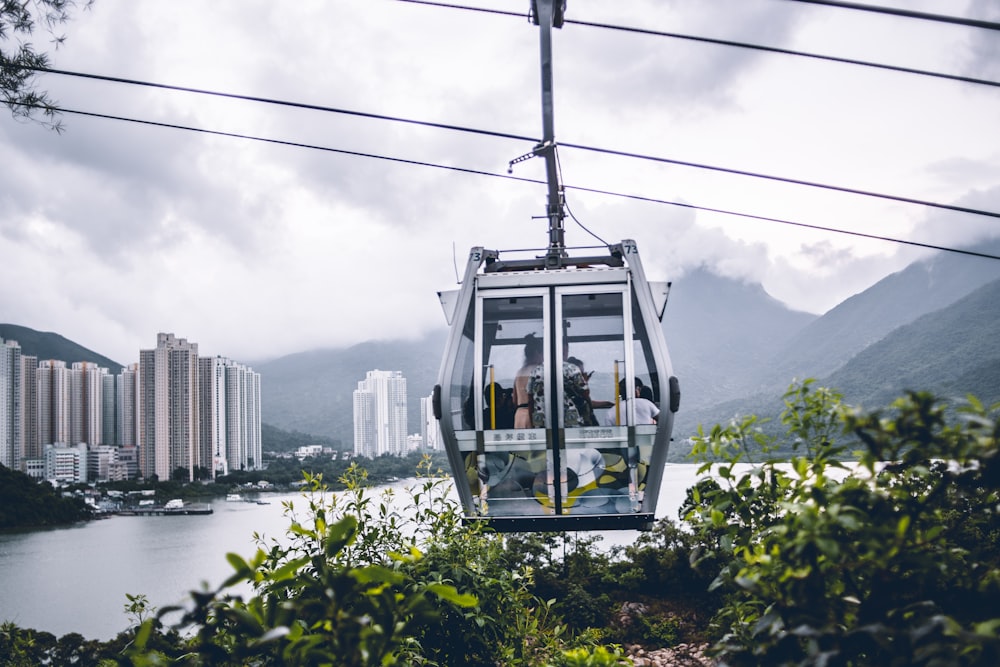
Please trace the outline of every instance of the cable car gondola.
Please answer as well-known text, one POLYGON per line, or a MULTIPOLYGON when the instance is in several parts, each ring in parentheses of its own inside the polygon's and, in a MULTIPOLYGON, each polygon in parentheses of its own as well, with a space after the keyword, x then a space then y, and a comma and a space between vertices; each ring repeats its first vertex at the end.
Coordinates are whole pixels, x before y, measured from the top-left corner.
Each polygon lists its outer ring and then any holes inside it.
POLYGON ((555 7, 552 0, 533 0, 532 17, 540 27, 542 60, 543 140, 529 156, 544 157, 548 178, 549 245, 544 255, 526 258, 503 258, 500 251, 476 247, 470 251, 460 289, 439 294, 451 329, 432 401, 467 521, 486 521, 497 531, 535 531, 648 529, 655 520, 655 508, 680 395, 660 324, 669 292, 669 283, 648 282, 635 241, 627 240, 607 246, 607 253, 570 256, 565 245, 563 192, 558 180, 553 129, 550 28, 561 26, 564 6, 555 7))

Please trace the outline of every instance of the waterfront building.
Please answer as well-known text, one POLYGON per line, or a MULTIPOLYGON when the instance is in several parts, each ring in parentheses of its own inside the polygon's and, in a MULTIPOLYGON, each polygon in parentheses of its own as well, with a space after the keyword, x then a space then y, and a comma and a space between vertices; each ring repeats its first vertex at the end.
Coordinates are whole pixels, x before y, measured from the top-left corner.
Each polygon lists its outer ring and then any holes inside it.
POLYGON ((20 470, 22 451, 21 419, 22 389, 21 374, 22 370, 20 345, 15 341, 5 341, 0 337, 0 464, 12 469, 20 470))
POLYGON ((38 416, 38 440, 40 449, 46 445, 70 442, 70 372, 63 360, 43 360, 38 363, 36 374, 38 416))
POLYGON ((139 409, 141 422, 139 452, 139 463, 142 475, 147 478, 156 475, 159 480, 169 480, 176 469, 187 470, 188 481, 194 481, 197 468, 212 463, 203 460, 200 442, 198 345, 168 333, 158 333, 156 349, 140 350, 140 404, 139 409))
POLYGON ((88 482, 88 448, 84 442, 73 446, 63 443, 46 444, 44 448, 45 479, 56 484, 75 484, 88 482))
POLYGON ((119 407, 117 386, 121 375, 115 375, 106 371, 101 377, 101 399, 102 407, 101 416, 102 440, 101 444, 115 446, 120 445, 120 437, 118 433, 119 420, 117 415, 119 407))
POLYGON ((262 453, 260 375, 249 367, 224 357, 200 357, 199 364, 200 381, 201 437, 204 460, 212 462, 213 476, 229 474, 230 470, 254 470, 263 468, 262 453))
POLYGON ((129 479, 135 479, 139 476, 138 453, 138 447, 134 446, 124 446, 117 448, 116 461, 112 465, 109 471, 109 481, 121 481, 129 479))
POLYGON ((382 371, 376 369, 367 373, 365 380, 359 381, 357 389, 353 393, 354 423, 354 454, 372 458, 386 454, 403 455, 407 448, 407 403, 406 380, 400 371, 382 371))
POLYGON ((87 458, 87 476, 89 481, 94 482, 106 482, 111 480, 112 470, 117 463, 117 456, 118 448, 113 446, 103 445, 89 448, 87 458))
POLYGON ((85 443, 95 447, 104 444, 104 411, 103 407, 104 389, 104 379, 108 374, 108 369, 100 367, 92 362, 74 362, 69 370, 70 388, 70 443, 85 443))
POLYGON ((123 367, 116 384, 116 417, 117 423, 116 432, 117 436, 115 444, 125 447, 133 448, 137 447, 140 441, 140 429, 141 425, 140 412, 140 372, 138 362, 123 367))
POLYGON ((42 459, 42 450, 39 432, 39 400, 37 371, 38 365, 38 360, 37 356, 21 354, 21 410, 20 417, 21 427, 20 432, 21 438, 20 451, 22 455, 21 471, 28 473, 28 461, 42 459))

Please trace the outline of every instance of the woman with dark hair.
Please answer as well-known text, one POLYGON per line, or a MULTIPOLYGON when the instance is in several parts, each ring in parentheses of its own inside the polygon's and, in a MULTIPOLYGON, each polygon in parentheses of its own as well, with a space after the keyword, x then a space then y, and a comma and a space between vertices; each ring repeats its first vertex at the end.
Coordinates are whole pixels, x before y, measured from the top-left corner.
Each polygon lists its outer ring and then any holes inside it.
POLYGON ((524 364, 515 377, 513 389, 513 399, 516 410, 514 416, 514 428, 533 428, 532 413, 533 398, 528 390, 528 384, 534 372, 543 362, 544 358, 543 341, 533 334, 529 334, 525 337, 524 358, 524 364))

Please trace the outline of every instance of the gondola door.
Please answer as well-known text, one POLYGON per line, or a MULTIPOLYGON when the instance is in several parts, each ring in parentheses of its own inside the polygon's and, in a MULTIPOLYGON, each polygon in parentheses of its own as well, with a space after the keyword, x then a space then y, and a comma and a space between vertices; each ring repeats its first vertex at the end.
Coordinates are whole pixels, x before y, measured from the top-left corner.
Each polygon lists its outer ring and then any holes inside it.
POLYGON ((626 399, 636 391, 633 359, 631 302, 627 284, 600 286, 565 286, 510 290, 482 290, 477 295, 475 338, 478 342, 469 396, 479 408, 467 418, 477 435, 475 456, 466 458, 469 477, 478 514, 485 517, 572 517, 632 514, 640 510, 639 455, 634 443, 634 402, 626 399))
POLYGON ((554 482, 557 463, 553 457, 550 421, 551 402, 542 387, 549 386, 551 338, 549 290, 544 288, 522 289, 513 290, 482 290, 477 296, 475 339, 481 342, 476 352, 474 390, 477 395, 477 405, 484 406, 476 413, 478 489, 473 489, 479 515, 491 517, 525 517, 557 514, 558 498, 554 482))
POLYGON ((559 360, 555 377, 558 400, 553 401, 557 419, 552 435, 561 485, 557 496, 560 514, 572 516, 597 515, 627 515, 640 509, 637 451, 630 441, 630 425, 634 424, 634 401, 625 400, 635 392, 632 347, 625 342, 631 338, 631 305, 626 284, 603 286, 567 286, 555 288, 554 318, 558 323, 552 352, 559 360))

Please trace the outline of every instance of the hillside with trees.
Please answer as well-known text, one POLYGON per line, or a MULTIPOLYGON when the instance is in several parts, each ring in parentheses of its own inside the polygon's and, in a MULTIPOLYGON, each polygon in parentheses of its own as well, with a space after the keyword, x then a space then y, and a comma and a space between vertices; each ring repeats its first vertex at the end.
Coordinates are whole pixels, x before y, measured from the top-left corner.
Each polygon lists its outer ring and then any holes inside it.
MULTIPOLYGON (((34 356, 41 360, 60 360, 70 364, 83 361, 94 363, 101 367, 107 368, 112 374, 120 373, 122 369, 121 364, 82 346, 56 333, 50 332, 42 332, 23 326, 12 324, 0 324, 0 338, 17 341, 21 349, 22 355, 34 356)), ((138 358, 138 349, 135 354, 138 358)))
POLYGON ((81 498, 69 498, 61 496, 46 482, 40 483, 25 474, 0 465, 0 530, 46 527, 72 524, 92 518, 92 512, 81 498))

